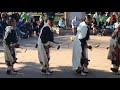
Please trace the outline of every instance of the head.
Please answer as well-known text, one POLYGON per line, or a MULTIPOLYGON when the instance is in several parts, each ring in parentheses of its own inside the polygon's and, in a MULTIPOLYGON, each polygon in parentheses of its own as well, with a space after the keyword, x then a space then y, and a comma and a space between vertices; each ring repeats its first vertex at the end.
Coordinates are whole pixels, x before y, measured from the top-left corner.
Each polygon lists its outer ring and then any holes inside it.
POLYGON ((103 22, 103 19, 100 19, 100 22, 103 22))
POLYGON ((54 23, 54 18, 49 18, 48 17, 47 22, 51 27, 53 27, 54 23))
POLYGON ((113 15, 115 15, 115 12, 113 12, 113 15))
POLYGON ((75 20, 79 20, 78 19, 75 15, 75 20))
POLYGON ((16 21, 13 17, 9 17, 8 22, 9 25, 14 27, 15 29, 16 25, 16 21))
POLYGON ((39 18, 40 21, 44 19, 43 18, 41 15, 39 18))
POLYGON ((21 20, 24 22, 26 22, 26 19, 24 18, 21 20))
POLYGON ((4 12, 1 14, 1 18, 4 19, 6 18, 6 13, 4 12))
POLYGON ((92 24, 92 16, 91 15, 87 15, 86 17, 85 15, 85 20, 86 24, 90 24, 88 25, 92 24))

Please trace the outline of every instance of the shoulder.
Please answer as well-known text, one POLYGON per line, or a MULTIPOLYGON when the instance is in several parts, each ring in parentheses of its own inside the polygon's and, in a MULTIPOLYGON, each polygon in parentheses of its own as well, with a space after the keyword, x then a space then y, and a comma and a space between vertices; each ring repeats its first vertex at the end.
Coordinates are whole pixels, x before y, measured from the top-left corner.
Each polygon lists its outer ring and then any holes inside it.
POLYGON ((6 32, 11 33, 11 30, 14 29, 10 26, 8 26, 5 28, 6 32))
POLYGON ((45 26, 44 28, 43 26, 43 31, 49 31, 51 29, 47 26, 45 26))

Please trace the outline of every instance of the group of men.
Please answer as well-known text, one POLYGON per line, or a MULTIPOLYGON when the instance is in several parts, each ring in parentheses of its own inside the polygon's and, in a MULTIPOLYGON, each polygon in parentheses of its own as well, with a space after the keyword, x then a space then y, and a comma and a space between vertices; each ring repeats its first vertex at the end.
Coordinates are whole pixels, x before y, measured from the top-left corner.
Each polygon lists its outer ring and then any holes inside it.
MULTIPOLYGON (((92 51, 92 47, 90 46, 88 46, 87 42, 90 38, 90 26, 92 22, 92 16, 90 15, 86 15, 84 21, 80 23, 75 36, 73 48, 72 61, 73 70, 78 74, 85 76, 89 72, 88 69, 89 62, 90 60, 88 58, 88 49, 91 49, 92 51)), ((54 19, 53 17, 49 17, 48 16, 47 21, 43 27, 41 28, 40 33, 38 39, 38 43, 36 44, 36 48, 38 48, 38 56, 40 63, 42 66, 41 73, 46 74, 51 74, 54 72, 49 69, 50 54, 50 48, 55 48, 59 49, 60 47, 59 43, 55 42, 54 40, 54 36, 52 28, 54 24, 54 19)), ((13 67, 16 62, 17 59, 16 56, 15 48, 18 48, 19 46, 19 44, 17 44, 18 40, 17 39, 15 28, 16 24, 16 21, 13 17, 9 18, 9 26, 6 27, 6 30, 3 42, 4 48, 5 57, 5 61, 7 66, 7 70, 6 73, 9 74, 16 74, 16 71, 13 67)), ((118 65, 115 68, 117 67, 117 71, 118 73, 118 69, 119 63, 115 64, 117 63, 114 62, 115 65, 113 66, 118 65)), ((111 69, 114 71, 116 71, 112 69, 114 68, 111 69)), ((117 29, 116 33, 118 31, 117 29)), ((115 33, 114 37, 116 35, 115 33)), ((114 51, 113 49, 112 53, 114 51)))
MULTIPOLYGON (((73 69, 75 69, 77 73, 80 73, 81 75, 85 75, 85 72, 89 72, 87 71, 88 61, 89 61, 87 55, 86 48, 88 48, 87 44, 87 40, 89 40, 89 23, 90 25, 92 21, 92 17, 89 15, 88 14, 85 18, 85 21, 80 24, 80 27, 77 33, 73 48, 73 69), (78 54, 79 52, 79 56, 78 54)), ((40 63, 42 66, 41 72, 45 74, 52 74, 53 70, 52 72, 49 68, 50 52, 50 48, 55 48, 59 49, 60 47, 59 43, 55 42, 54 40, 54 36, 52 28, 54 24, 54 18, 48 16, 47 21, 40 31, 39 37, 38 38, 38 42, 36 48, 38 48, 38 56, 40 63)), ((10 18, 9 19, 9 24, 5 29, 5 34, 3 42, 4 48, 5 57, 5 61, 7 66, 7 70, 6 73, 9 74, 16 74, 16 71, 13 67, 16 62, 17 59, 16 56, 15 48, 18 48, 19 46, 19 44, 17 44, 18 40, 17 39, 16 30, 15 32, 16 20, 12 17, 10 18)))

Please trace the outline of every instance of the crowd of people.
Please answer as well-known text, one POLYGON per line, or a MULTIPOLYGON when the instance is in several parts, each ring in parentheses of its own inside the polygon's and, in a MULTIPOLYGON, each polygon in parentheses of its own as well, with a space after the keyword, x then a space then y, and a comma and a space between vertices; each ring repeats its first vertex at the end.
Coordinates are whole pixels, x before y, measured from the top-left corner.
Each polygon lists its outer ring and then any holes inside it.
POLYGON ((101 35, 105 35, 105 30, 109 29, 108 30, 108 33, 112 33, 116 26, 117 19, 118 15, 114 12, 112 14, 108 13, 99 14, 98 16, 97 11, 93 16, 93 20, 92 27, 94 36, 96 33, 101 35))
MULTIPOLYGON (((7 66, 7 70, 6 73, 9 74, 16 74, 16 70, 14 70, 14 64, 17 63, 17 59, 16 55, 15 48, 19 48, 20 46, 18 43, 17 45, 19 37, 21 38, 23 34, 23 38, 26 35, 31 37, 33 33, 33 31, 37 31, 36 35, 38 36, 38 41, 36 45, 36 48, 38 48, 38 56, 40 63, 42 66, 41 72, 44 74, 51 74, 54 72, 49 69, 50 53, 50 48, 55 48, 59 49, 60 47, 60 46, 59 42, 55 42, 54 39, 54 35, 52 27, 54 26, 54 17, 50 16, 47 16, 46 23, 43 23, 44 21, 42 17, 39 18, 39 21, 35 21, 32 15, 25 12, 21 14, 22 13, 14 13, 10 16, 8 16, 5 12, 1 14, 1 20, 2 30, 1 28, 3 35, 3 44, 4 48, 5 60, 7 66), (35 23, 37 23, 38 24, 34 26, 35 23), (20 36, 18 35, 19 33, 20 35, 20 36)), ((85 20, 81 22, 80 23, 77 17, 75 17, 72 21, 72 27, 74 32, 73 33, 75 36, 73 47, 72 59, 72 63, 73 69, 76 73, 81 75, 84 76, 89 72, 88 66, 90 61, 88 57, 88 49, 92 50, 92 46, 88 46, 88 44, 87 43, 90 38, 90 30, 93 23, 96 24, 96 20, 93 21, 93 17, 90 15, 86 15, 85 18, 85 20)), ((115 18, 117 19, 112 19, 112 21, 110 25, 114 25, 115 23, 115 29, 113 32, 112 37, 110 41, 110 46, 108 57, 111 61, 112 66, 111 69, 114 73, 118 75, 119 73, 118 68, 119 70, 120 62, 120 26, 119 24, 120 20, 120 16, 119 16, 115 18)), ((100 25, 103 25, 102 20, 100 20, 100 25)), ((101 27, 99 26, 99 28, 103 28, 101 27)))
POLYGON ((38 37, 41 28, 43 27, 44 23, 43 17, 41 15, 39 18, 39 20, 38 20, 34 17, 32 12, 11 12, 13 13, 9 15, 8 13, 4 12, 3 11, 0 15, 0 40, 1 38, 2 40, 5 33, 5 29, 7 25, 8 26, 9 21, 8 23, 10 17, 13 17, 16 21, 16 27, 15 27, 17 34, 17 36, 19 39, 24 38, 28 38, 33 36, 33 34, 36 34, 38 37))

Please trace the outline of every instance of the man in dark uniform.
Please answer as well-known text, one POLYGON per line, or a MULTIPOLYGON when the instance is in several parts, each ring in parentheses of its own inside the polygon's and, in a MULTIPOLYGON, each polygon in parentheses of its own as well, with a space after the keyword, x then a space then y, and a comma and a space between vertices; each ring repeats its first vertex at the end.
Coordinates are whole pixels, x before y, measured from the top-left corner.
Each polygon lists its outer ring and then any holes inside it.
POLYGON ((5 28, 5 35, 3 41, 4 51, 5 57, 5 61, 7 66, 7 70, 6 73, 9 74, 16 74, 16 72, 13 68, 14 65, 17 59, 16 56, 15 47, 18 47, 17 41, 18 42, 16 33, 15 29, 16 25, 16 20, 14 18, 10 17, 8 21, 9 24, 10 25, 5 28))
POLYGON ((56 45, 54 41, 54 37, 52 28, 54 23, 54 19, 50 17, 48 17, 47 22, 43 27, 41 30, 38 40, 38 54, 39 60, 42 66, 42 68, 41 72, 45 74, 52 74, 52 71, 50 71, 49 66, 50 55, 48 54, 50 54, 50 50, 49 50, 52 46, 53 48, 57 46, 56 45))

